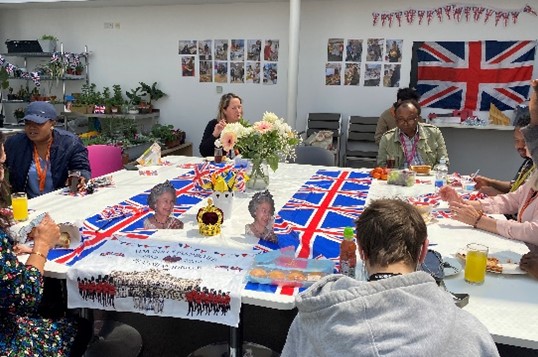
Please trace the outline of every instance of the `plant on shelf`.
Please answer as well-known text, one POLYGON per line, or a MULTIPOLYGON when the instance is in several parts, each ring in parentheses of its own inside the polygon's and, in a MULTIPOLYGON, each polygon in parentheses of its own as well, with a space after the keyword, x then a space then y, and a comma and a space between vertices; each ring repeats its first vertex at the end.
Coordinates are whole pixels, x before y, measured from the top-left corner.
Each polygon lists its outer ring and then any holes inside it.
POLYGON ((43 52, 53 52, 56 50, 56 46, 58 39, 58 38, 52 35, 46 34, 44 34, 38 41, 41 47, 43 52))
POLYGON ((174 147, 182 144, 185 139, 185 132, 179 129, 175 129, 173 125, 165 125, 157 124, 152 127, 150 135, 153 138, 157 140, 168 148, 174 147))
POLYGON ((14 116, 17 120, 18 121, 24 118, 25 114, 24 109, 20 107, 16 109, 15 109, 13 113, 14 116))
POLYGON ((158 82, 154 82, 151 86, 143 82, 138 82, 140 83, 142 92, 141 95, 147 98, 147 103, 151 106, 153 101, 154 102, 158 100, 167 95, 168 94, 164 93, 161 89, 156 88, 158 82))
POLYGON ((129 106, 129 113, 132 114, 137 114, 138 112, 138 107, 143 99, 140 96, 140 91, 141 87, 136 87, 136 88, 129 90, 131 91, 126 91, 126 95, 129 100, 128 104, 129 106))
POLYGON ((74 70, 74 74, 77 75, 82 75, 82 74, 84 70, 84 66, 80 63, 79 63, 75 66, 74 70))
POLYGON ((112 86, 113 90, 113 94, 111 100, 111 109, 112 113, 117 113, 121 112, 121 108, 123 104, 124 105, 125 101, 122 94, 123 93, 120 85, 119 84, 115 84, 112 86))

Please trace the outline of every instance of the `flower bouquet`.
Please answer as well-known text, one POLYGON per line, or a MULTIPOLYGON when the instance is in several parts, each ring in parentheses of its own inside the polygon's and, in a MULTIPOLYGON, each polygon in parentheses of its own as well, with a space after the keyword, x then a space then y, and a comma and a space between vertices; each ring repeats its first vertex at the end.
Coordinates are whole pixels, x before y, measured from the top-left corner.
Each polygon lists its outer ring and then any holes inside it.
POLYGON ((237 148, 242 158, 249 159, 252 164, 247 185, 247 187, 255 189, 265 189, 269 183, 269 179, 267 165, 275 172, 278 167, 279 161, 295 157, 295 146, 299 144, 301 139, 297 132, 290 127, 282 118, 278 118, 274 113, 265 112, 261 120, 251 125, 243 120, 239 122, 227 124, 223 130, 220 137, 220 142, 225 150, 229 151, 237 148))

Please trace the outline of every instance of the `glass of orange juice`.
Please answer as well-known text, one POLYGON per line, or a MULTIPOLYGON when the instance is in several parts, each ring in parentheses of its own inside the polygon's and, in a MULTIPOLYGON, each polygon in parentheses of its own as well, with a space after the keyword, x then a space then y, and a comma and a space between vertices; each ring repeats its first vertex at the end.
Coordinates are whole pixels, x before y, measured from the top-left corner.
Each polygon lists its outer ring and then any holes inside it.
POLYGON ((464 277, 466 282, 471 284, 480 285, 484 283, 486 273, 486 269, 488 252, 489 248, 484 245, 475 243, 467 244, 465 272, 464 277))
POLYGON ((11 195, 12 206, 14 219, 17 221, 24 221, 28 219, 28 200, 27 196, 25 192, 16 192, 11 195))

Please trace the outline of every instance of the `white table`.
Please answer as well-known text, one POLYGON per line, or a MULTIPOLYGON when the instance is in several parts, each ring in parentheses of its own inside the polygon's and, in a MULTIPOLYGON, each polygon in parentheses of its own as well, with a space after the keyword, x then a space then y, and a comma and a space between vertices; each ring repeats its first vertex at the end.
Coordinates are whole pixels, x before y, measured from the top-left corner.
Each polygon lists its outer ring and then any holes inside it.
MULTIPOLYGON (((463 272, 446 279, 447 288, 453 292, 470 293, 470 302, 464 309, 477 317, 489 330, 496 342, 531 348, 538 349, 538 282, 525 275, 513 276, 492 274, 488 273, 484 284, 478 287, 464 283, 463 272)), ((36 210, 31 216, 46 211, 58 222, 82 220, 91 215, 98 213, 108 205, 114 204, 152 187, 156 184, 184 173, 189 170, 177 168, 176 163, 201 162, 200 158, 184 157, 165 157, 175 165, 159 168, 159 175, 152 177, 140 177, 137 171, 121 171, 114 174, 116 188, 107 188, 82 198, 76 198, 52 193, 30 200, 29 207, 36 210)), ((434 249, 446 256, 452 256, 469 242, 483 243, 489 247, 491 252, 499 252, 505 250, 523 254, 529 251, 524 244, 481 231, 449 219, 444 219, 428 226, 428 235, 434 249)), ((180 235, 175 234, 173 238, 164 234, 155 234, 155 239, 194 240, 217 245, 228 245, 235 248, 242 247, 249 250, 254 243, 243 237, 244 225, 253 219, 246 214, 249 196, 245 194, 239 194, 234 204, 234 219, 233 224, 225 222, 221 236, 213 238, 196 238, 193 232, 195 228, 194 216, 201 204, 193 207, 182 218, 186 224, 180 235)), ((274 196, 277 212, 309 177, 321 167, 305 165, 281 164, 276 173, 271 173, 269 189, 274 196)), ((433 191, 433 177, 422 177, 426 180, 431 179, 431 184, 421 184, 410 187, 389 186, 384 182, 374 181, 370 189, 368 200, 381 197, 410 196, 433 191)), ((292 309, 295 305, 293 296, 280 295, 248 290, 242 292, 242 303, 277 309, 292 309)), ((48 262, 45 268, 47 276, 65 277, 66 267, 48 262)), ((463 326, 454 326, 454 328, 466 328, 463 326)))

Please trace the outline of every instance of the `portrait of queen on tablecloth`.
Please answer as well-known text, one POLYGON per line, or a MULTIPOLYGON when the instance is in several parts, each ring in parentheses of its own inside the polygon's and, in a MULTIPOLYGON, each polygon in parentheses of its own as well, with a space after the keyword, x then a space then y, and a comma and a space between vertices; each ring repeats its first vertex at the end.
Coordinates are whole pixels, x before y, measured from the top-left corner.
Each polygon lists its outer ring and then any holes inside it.
POLYGON ((176 192, 171 183, 168 180, 163 183, 158 184, 151 189, 147 202, 149 207, 154 211, 153 216, 146 218, 143 223, 145 229, 182 229, 184 225, 182 221, 172 216, 173 209, 176 202, 176 192))
POLYGON ((255 193, 248 206, 250 214, 254 219, 253 223, 245 225, 245 235, 252 236, 277 244, 278 240, 273 230, 274 221, 275 205, 273 197, 269 191, 265 189, 265 191, 255 193))

